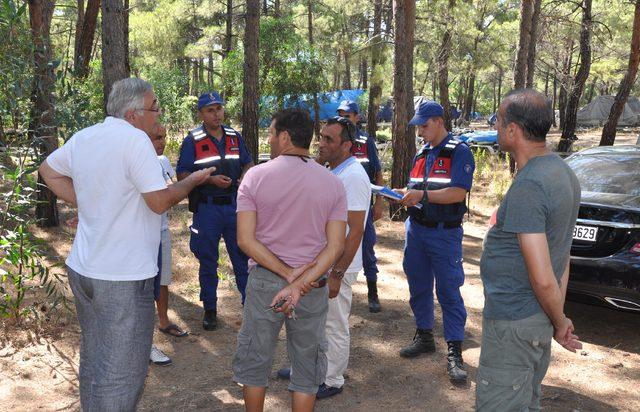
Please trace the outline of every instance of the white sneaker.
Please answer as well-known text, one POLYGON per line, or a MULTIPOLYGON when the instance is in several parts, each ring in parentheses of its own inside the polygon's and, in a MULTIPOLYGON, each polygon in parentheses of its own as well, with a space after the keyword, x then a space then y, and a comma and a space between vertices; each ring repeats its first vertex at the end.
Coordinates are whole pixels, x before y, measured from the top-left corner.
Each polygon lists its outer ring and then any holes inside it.
POLYGON ((153 344, 151 349, 150 356, 150 361, 159 366, 168 366, 172 364, 172 360, 154 345, 153 344))

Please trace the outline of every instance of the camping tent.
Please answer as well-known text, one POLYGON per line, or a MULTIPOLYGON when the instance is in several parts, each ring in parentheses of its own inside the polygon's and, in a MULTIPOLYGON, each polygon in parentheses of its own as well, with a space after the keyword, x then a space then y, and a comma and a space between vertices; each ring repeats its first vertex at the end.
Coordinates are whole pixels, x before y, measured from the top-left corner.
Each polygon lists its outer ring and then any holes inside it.
MULTIPOLYGON (((323 121, 331 117, 336 115, 336 111, 341 101, 346 100, 357 101, 365 91, 361 89, 355 89, 353 90, 340 90, 329 92, 318 93, 319 119, 323 121)), ((314 99, 312 94, 304 94, 294 96, 288 95, 284 97, 284 109, 295 108, 309 111, 311 118, 314 119, 314 99)), ((263 96, 260 100, 263 115, 260 121, 260 127, 266 127, 271 123, 270 112, 275 111, 277 104, 277 100, 275 96, 263 96)), ((366 118, 366 113, 361 113, 362 116, 366 118)))
MULTIPOLYGON (((615 96, 603 95, 595 98, 588 104, 579 110, 577 114, 577 124, 581 126, 601 126, 607 121, 610 111, 615 99, 615 96)), ((634 97, 630 97, 622 112, 618 122, 618 126, 633 126, 640 123, 640 101, 634 97)))

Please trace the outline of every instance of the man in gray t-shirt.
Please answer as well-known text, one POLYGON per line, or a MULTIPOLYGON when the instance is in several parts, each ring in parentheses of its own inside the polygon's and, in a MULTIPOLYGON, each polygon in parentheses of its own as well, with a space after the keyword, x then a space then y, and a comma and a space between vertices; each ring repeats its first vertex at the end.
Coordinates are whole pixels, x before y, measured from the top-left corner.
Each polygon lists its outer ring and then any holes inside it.
POLYGON ((498 210, 495 224, 486 235, 481 263, 481 277, 484 285, 485 305, 483 316, 483 334, 476 392, 476 409, 481 410, 538 410, 540 406, 540 386, 549 364, 552 337, 568 350, 574 351, 581 346, 570 319, 565 316, 563 310, 569 271, 569 253, 580 202, 580 187, 576 176, 560 157, 551 153, 546 146, 546 135, 552 123, 552 111, 546 98, 532 89, 512 91, 504 100, 497 114, 498 141, 502 150, 507 151, 514 157, 519 171, 498 210))

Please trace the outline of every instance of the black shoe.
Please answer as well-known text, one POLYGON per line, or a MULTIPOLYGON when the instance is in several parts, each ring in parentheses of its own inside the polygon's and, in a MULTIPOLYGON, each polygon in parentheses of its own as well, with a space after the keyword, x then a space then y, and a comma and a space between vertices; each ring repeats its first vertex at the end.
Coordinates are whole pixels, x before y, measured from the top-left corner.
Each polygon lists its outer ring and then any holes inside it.
POLYGON ((277 371, 277 376, 279 379, 290 380, 291 372, 291 368, 289 367, 284 367, 286 368, 282 368, 277 371))
POLYGON ((217 314, 216 310, 205 310, 204 312, 203 323, 203 329, 209 331, 215 330, 217 326, 217 314))
POLYGON ((377 296, 373 296, 375 297, 368 297, 368 304, 369 312, 373 313, 377 313, 381 312, 381 305, 377 296))
POLYGON ((381 311, 381 307, 378 296, 377 289, 377 282, 373 281, 367 280, 368 294, 368 299, 369 311, 372 313, 377 313, 381 311))
POLYGON ((431 353, 435 352, 435 343, 433 335, 432 330, 426 329, 417 329, 412 343, 405 347, 401 349, 399 353, 401 357, 408 358, 412 358, 417 356, 423 353, 431 353))
POLYGON ((461 383, 466 382, 467 378, 467 373, 464 369, 464 365, 462 355, 462 341, 451 341, 447 343, 448 347, 447 364, 447 372, 450 380, 454 383, 461 383))
POLYGON ((323 383, 319 388, 317 392, 316 397, 318 399, 324 399, 338 394, 342 392, 343 388, 341 387, 339 388, 327 386, 327 385, 323 383))

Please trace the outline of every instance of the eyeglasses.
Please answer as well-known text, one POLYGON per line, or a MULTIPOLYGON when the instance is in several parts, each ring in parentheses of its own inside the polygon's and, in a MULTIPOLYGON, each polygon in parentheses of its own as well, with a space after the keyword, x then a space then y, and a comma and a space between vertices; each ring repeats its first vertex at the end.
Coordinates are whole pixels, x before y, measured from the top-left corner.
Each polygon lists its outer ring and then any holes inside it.
POLYGON ((162 113, 162 108, 158 107, 159 108, 148 108, 150 109, 144 108, 139 108, 135 110, 138 110, 153 112, 158 113, 158 115, 161 115, 162 113))
POLYGON ((349 140, 353 143, 355 140, 355 127, 352 122, 348 119, 344 117, 340 116, 335 116, 328 119, 327 122, 328 125, 335 124, 340 124, 346 129, 349 140))

